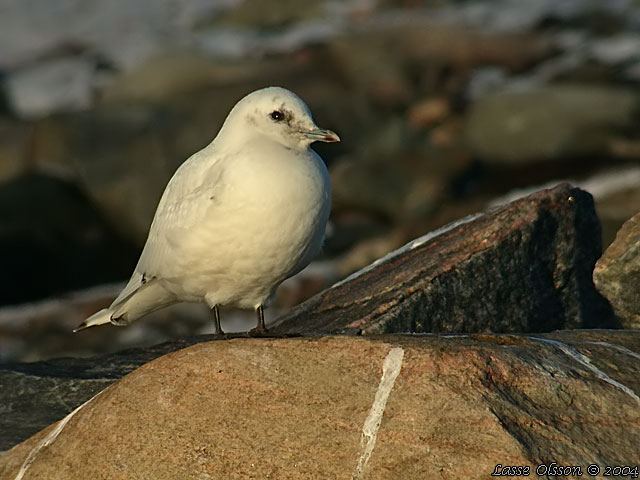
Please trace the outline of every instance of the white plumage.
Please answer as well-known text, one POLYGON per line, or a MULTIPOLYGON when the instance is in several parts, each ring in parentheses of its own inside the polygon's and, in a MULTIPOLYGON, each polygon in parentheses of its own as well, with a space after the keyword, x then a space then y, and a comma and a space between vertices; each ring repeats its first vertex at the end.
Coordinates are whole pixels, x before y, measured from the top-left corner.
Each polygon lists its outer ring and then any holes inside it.
POLYGON ((305 102, 290 91, 277 87, 270 87, 250 93, 234 106, 213 142, 192 156, 180 166, 168 184, 157 208, 144 249, 130 281, 109 308, 101 310, 84 321, 76 330, 110 322, 117 325, 126 325, 155 310, 177 302, 205 302, 214 310, 217 333, 221 333, 218 306, 223 305, 255 309, 258 313, 258 331, 264 331, 262 308, 282 281, 303 269, 320 250, 330 209, 330 184, 327 170, 322 160, 309 146, 315 141, 335 142, 340 140, 333 131, 318 129, 305 102))

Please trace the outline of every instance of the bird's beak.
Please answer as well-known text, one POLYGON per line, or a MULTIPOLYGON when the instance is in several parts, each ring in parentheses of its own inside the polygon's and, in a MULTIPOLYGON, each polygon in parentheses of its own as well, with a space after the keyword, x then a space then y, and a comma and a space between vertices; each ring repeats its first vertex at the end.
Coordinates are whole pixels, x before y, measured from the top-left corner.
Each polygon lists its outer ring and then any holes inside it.
POLYGON ((339 136, 334 132, 330 130, 326 129, 315 129, 308 131, 303 131, 301 132, 304 136, 312 141, 318 141, 325 142, 329 143, 340 142, 339 136))

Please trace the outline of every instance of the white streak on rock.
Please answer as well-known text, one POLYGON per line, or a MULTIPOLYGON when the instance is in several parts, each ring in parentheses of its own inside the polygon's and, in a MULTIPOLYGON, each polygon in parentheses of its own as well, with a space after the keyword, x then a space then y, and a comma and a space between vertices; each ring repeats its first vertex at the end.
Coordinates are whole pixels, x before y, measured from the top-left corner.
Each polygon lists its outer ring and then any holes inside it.
POLYGON ((632 356, 640 360, 640 354, 637 353, 625 347, 607 342, 601 341, 589 341, 588 343, 604 346, 613 348, 631 356, 632 356))
POLYGON ((106 390, 103 390, 79 406, 61 420, 60 420, 56 426, 29 454, 23 463, 14 480, 22 480, 25 474, 42 448, 49 446, 54 442, 69 421, 84 407, 106 390))
POLYGON ((363 473, 375 446, 377 434, 379 429, 389 395, 394 385, 396 379, 401 369, 404 351, 401 347, 394 347, 389 352, 383 363, 383 374, 378 387, 372 407, 364 424, 363 429, 359 461, 353 476, 353 480, 358 480, 362 478, 363 473))
POLYGON ((329 288, 335 288, 364 274, 370 271, 377 266, 408 251, 416 248, 436 237, 445 233, 459 226, 470 222, 484 215, 483 213, 475 213, 454 222, 448 224, 440 228, 418 238, 376 260, 367 266, 355 272, 344 279, 334 284, 329 288))
POLYGON ((637 402, 640 404, 640 398, 633 390, 619 382, 612 379, 594 365, 591 362, 590 358, 571 346, 555 340, 535 337, 530 337, 528 338, 552 344, 558 348, 564 353, 578 362, 593 372, 597 377, 623 391, 630 396, 637 402))

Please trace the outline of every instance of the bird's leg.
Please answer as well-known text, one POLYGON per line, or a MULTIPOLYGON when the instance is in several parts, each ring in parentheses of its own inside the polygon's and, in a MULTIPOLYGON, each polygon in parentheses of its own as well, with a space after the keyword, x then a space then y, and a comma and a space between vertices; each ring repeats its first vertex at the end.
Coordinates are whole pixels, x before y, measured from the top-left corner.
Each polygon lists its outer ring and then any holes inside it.
POLYGON ((224 333, 221 327, 220 320, 220 315, 218 305, 214 305, 212 309, 214 315, 214 319, 215 335, 219 335, 220 336, 224 335, 224 333))
POLYGON ((264 334, 268 332, 265 325, 263 307, 262 305, 259 305, 256 310, 258 321, 256 329, 256 333, 260 335, 260 334, 264 334))

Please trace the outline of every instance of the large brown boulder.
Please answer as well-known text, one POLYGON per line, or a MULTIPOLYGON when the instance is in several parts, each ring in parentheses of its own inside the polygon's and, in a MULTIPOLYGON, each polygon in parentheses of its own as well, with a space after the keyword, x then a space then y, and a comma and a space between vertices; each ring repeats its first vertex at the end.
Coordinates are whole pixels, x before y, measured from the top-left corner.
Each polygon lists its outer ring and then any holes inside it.
POLYGON ((590 193, 562 183, 552 189, 540 191, 505 205, 466 218, 416 240, 306 301, 276 321, 274 327, 277 332, 333 333, 471 332, 540 332, 566 328, 608 328, 616 326, 609 304, 596 290, 591 277, 595 263, 601 253, 600 227, 590 193))
POLYGON ((580 466, 584 475, 589 465, 630 465, 640 459, 640 380, 637 373, 640 332, 585 331, 538 335, 410 336, 341 337, 277 339, 240 339, 202 343, 158 358, 123 378, 62 420, 0 456, 0 478, 59 479, 293 478, 490 478, 497 464, 530 466, 532 477, 540 467, 550 473, 551 463, 580 466))
MULTIPOLYGON (((8 449, 33 435, 45 427, 61 418, 105 388, 139 367, 164 354, 181 349, 193 344, 209 340, 211 336, 204 335, 186 339, 176 340, 151 347, 123 350, 114 354, 95 356, 90 358, 68 357, 36 362, 14 363, 0 364, 0 402, 2 414, 0 418, 0 451, 8 449)), ((111 340, 107 334, 107 341, 111 340)))

